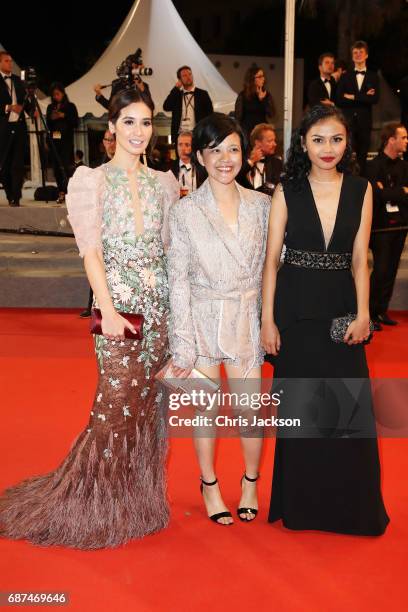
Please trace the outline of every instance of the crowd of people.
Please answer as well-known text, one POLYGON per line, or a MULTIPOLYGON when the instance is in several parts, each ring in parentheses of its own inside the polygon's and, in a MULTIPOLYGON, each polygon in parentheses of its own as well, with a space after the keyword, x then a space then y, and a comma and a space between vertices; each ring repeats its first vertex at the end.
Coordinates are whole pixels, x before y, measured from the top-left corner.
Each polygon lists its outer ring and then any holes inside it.
MULTIPOLYGON (((163 105, 172 113, 172 137, 179 155, 167 172, 150 167, 145 158, 153 132, 154 105, 148 88, 141 85, 117 92, 108 100, 109 122, 104 137, 106 160, 94 170, 80 163, 68 184, 67 203, 69 218, 93 293, 89 305, 101 312, 101 333, 93 335, 99 375, 89 423, 57 470, 8 489, 0 498, 0 536, 85 549, 111 547, 164 529, 170 520, 166 491, 167 421, 168 396, 154 378, 163 371, 178 379, 194 378, 196 369, 214 383, 219 383, 223 366, 230 390, 237 392, 234 414, 247 418, 252 409, 238 404, 242 387, 250 396, 261 392, 261 367, 267 357, 274 365, 273 388, 283 399, 277 413, 284 417, 300 416, 300 430, 278 429, 268 520, 294 530, 307 529, 357 535, 383 535, 389 521, 382 497, 377 437, 365 347, 372 334, 370 315, 380 324, 395 324, 386 313, 406 232, 407 164, 401 157, 407 146, 407 130, 399 122, 384 127, 381 153, 366 165, 367 134, 371 126, 371 110, 380 93, 377 76, 366 68, 367 45, 361 41, 352 46, 353 69, 334 79, 335 59, 328 53, 319 59, 320 78, 309 90, 313 103, 294 132, 285 164, 277 155, 272 100, 261 69, 251 70, 236 103, 236 118, 214 112, 208 92, 195 87, 191 69, 184 65, 177 73, 178 81, 163 105), (370 280, 367 257, 370 240, 374 257, 374 270, 370 280), (142 336, 131 315, 144 316, 142 336), (350 393, 345 381, 355 381, 350 393), (354 156, 359 168, 351 171, 354 156)), ((205 410, 211 424, 193 435, 200 475, 200 489, 208 518, 221 526, 231 526, 235 520, 223 497, 215 465, 216 429, 214 424, 218 403, 205 410)), ((236 516, 251 524, 259 512, 257 485, 264 433, 261 423, 238 425, 242 449, 243 476, 237 488, 236 516)), ((69 115, 62 90, 57 86, 50 117, 57 122, 69 115)))

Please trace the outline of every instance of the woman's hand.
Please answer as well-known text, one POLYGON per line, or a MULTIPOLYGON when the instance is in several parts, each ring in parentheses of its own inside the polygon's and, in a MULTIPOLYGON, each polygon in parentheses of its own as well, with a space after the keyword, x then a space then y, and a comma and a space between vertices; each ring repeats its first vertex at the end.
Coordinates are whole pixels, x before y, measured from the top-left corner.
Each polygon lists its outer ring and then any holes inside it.
POLYGON ((275 323, 264 323, 263 321, 261 329, 261 345, 268 354, 277 355, 281 347, 281 343, 280 334, 278 329, 275 323))
POLYGON ((123 340, 125 337, 125 329, 128 328, 132 333, 136 334, 136 331, 134 327, 128 320, 123 317, 117 312, 113 310, 108 313, 103 313, 101 326, 103 335, 107 338, 111 340, 123 340))
POLYGON ((170 374, 176 378, 185 379, 189 376, 193 368, 192 367, 185 369, 179 367, 174 364, 173 358, 169 361, 167 373, 171 368, 171 370, 170 374))
POLYGON ((369 338, 370 334, 369 323, 369 318, 367 317, 365 318, 356 318, 349 326, 344 337, 344 342, 349 345, 353 345, 361 343, 365 341, 369 338))
POLYGON ((263 100, 266 97, 267 93, 268 92, 261 87, 258 88, 257 89, 257 95, 259 99, 259 100, 263 100))

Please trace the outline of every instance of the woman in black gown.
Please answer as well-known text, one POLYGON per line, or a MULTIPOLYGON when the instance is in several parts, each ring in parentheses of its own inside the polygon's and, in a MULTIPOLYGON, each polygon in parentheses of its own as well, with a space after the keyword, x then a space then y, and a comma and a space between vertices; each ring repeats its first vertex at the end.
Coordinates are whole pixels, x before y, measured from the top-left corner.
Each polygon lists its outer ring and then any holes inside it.
POLYGON ((368 180, 346 173, 351 156, 348 128, 343 116, 336 108, 320 106, 306 114, 299 129, 294 132, 282 186, 275 191, 270 215, 268 245, 263 281, 262 345, 274 358, 274 386, 283 393, 279 416, 301 418, 301 428, 280 428, 277 436, 269 523, 281 519, 285 527, 297 530, 311 529, 358 535, 381 535, 389 522, 384 506, 380 486, 380 468, 368 370, 363 342, 369 337, 369 277, 367 257, 372 211, 372 191, 368 180), (357 315, 336 344, 331 338, 330 330, 333 319, 350 313, 357 315), (283 242, 286 246, 284 265, 278 270, 283 242))

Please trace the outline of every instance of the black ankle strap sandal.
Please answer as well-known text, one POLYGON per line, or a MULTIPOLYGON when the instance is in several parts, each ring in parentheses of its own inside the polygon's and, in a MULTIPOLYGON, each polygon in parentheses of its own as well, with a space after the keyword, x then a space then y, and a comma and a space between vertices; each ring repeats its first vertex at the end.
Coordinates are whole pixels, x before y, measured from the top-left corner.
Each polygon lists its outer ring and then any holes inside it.
MULTIPOLYGON (((217 513, 210 516, 209 515, 209 519, 218 524, 224 526, 228 526, 234 524, 232 523, 221 523, 220 524, 219 519, 224 518, 232 518, 232 514, 228 511, 222 511, 224 512, 217 513)), ((210 486, 216 485, 218 481, 217 477, 213 482, 208 482, 204 481, 202 477, 200 477, 201 481, 200 488, 201 494, 203 494, 203 485, 210 486)))
MULTIPOLYGON (((237 514, 240 520, 244 522, 252 522, 255 518, 258 513, 258 510, 254 508, 246 507, 239 507, 237 510, 237 514), (247 514, 252 515, 255 517, 253 518, 248 518, 243 516, 244 514, 247 515, 247 514)), ((244 479, 250 482, 255 482, 259 479, 260 475, 258 473, 258 477, 252 478, 248 477, 245 472, 243 476, 241 479, 241 486, 244 479)))

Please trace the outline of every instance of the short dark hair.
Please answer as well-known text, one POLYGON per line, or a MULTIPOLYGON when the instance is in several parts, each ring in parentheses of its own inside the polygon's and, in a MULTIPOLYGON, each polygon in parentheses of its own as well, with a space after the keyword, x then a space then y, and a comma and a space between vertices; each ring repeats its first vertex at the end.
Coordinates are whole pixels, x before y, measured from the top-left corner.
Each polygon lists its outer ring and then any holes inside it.
POLYGON ((354 42, 351 47, 351 51, 353 51, 355 49, 359 49, 364 48, 366 51, 368 55, 369 51, 369 48, 367 43, 363 40, 359 40, 355 42, 354 42))
POLYGON ((386 123, 383 127, 381 131, 381 142, 380 151, 384 150, 390 138, 395 137, 398 129, 403 129, 406 127, 402 123, 394 121, 396 122, 392 122, 386 123))
POLYGON ((190 70, 191 72, 191 67, 186 65, 183 65, 178 69, 176 75, 177 73, 177 78, 180 79, 181 77, 181 72, 186 69, 190 70))
POLYGON ((82 160, 84 156, 84 152, 82 150, 78 149, 76 149, 75 152, 76 157, 77 157, 81 160, 82 160))
POLYGON ((218 112, 216 112, 209 115, 197 123, 193 131, 192 148, 194 162, 198 161, 196 156, 198 151, 202 152, 206 148, 214 148, 220 144, 227 136, 234 133, 238 134, 241 142, 242 155, 244 157, 247 147, 246 138, 239 123, 233 118, 218 112))
POLYGON ((125 108, 131 104, 142 102, 150 109, 153 117, 154 109, 154 104, 149 93, 140 91, 139 89, 124 89, 115 94, 112 98, 109 104, 109 120, 114 124, 116 123, 123 108, 125 108))
POLYGON ((323 62, 323 60, 327 57, 329 57, 335 60, 335 56, 333 53, 329 52, 321 53, 318 59, 318 65, 320 66, 323 62))

